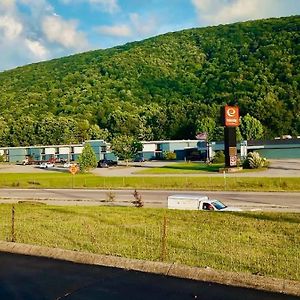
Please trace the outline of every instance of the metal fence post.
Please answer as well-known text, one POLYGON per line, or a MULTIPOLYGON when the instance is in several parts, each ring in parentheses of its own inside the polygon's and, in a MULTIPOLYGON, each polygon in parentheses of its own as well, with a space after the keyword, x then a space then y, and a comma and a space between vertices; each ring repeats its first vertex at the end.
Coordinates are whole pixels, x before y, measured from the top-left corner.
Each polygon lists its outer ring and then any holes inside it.
POLYGON ((11 223, 11 242, 15 242, 16 241, 15 232, 15 208, 13 204, 12 208, 11 223))
POLYGON ((162 240, 161 249, 161 261, 165 261, 167 252, 167 218, 168 217, 164 216, 163 223, 162 233, 162 237, 161 242, 162 240))

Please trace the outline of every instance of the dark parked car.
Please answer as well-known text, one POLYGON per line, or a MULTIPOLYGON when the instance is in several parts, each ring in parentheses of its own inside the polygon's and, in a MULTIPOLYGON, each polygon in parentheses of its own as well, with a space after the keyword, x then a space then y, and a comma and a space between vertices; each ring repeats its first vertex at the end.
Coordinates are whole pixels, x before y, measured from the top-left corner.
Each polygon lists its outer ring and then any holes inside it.
POLYGON ((135 157, 134 160, 134 162, 145 162, 145 158, 143 157, 135 157))
POLYGON ((107 168, 111 166, 117 166, 118 162, 113 160, 109 160, 103 159, 104 160, 100 160, 99 159, 98 164, 97 166, 101 168, 107 168))

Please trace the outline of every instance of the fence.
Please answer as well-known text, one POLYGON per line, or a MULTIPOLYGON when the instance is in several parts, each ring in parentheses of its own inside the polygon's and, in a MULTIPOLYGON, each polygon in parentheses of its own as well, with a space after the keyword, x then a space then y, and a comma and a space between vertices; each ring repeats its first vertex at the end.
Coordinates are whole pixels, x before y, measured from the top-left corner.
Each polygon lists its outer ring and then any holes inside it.
POLYGON ((200 177, 192 176, 172 176, 172 174, 164 176, 151 176, 107 177, 94 176, 89 174, 81 174, 73 175, 65 173, 52 173, 47 172, 43 173, 26 173, 21 175, 13 173, 0 177, 0 187, 7 188, 29 188, 33 189, 52 188, 68 188, 72 189, 85 188, 111 189, 116 188, 171 189, 184 189, 207 190, 224 190, 255 191, 300 191, 300 182, 298 177, 273 178, 269 177, 239 177, 217 174, 217 176, 200 177))
POLYGON ((220 214, 205 212, 172 211, 151 209, 98 207, 58 207, 18 204, 13 206, 9 205, 0 205, 0 240, 19 242, 102 254, 157 261, 173 262, 192 266, 207 267, 237 272, 245 272, 287 279, 300 280, 300 218, 299 214, 244 213, 220 214))

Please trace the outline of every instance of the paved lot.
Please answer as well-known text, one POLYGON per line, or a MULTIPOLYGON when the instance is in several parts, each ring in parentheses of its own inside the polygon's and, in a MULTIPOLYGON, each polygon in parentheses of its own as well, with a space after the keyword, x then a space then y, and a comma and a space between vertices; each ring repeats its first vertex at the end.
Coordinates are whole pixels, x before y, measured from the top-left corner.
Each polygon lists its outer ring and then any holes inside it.
POLYGON ((69 262, 51 259, 4 253, 0 251, 0 299, 20 300, 65 299, 79 300, 108 299, 130 299, 157 300, 162 299, 183 300, 188 299, 215 300, 239 299, 244 300, 290 300, 299 299, 299 297, 263 292, 249 289, 229 287, 217 284, 207 283, 192 280, 182 279, 114 268, 77 264, 69 262))
MULTIPOLYGON (((300 177, 300 159, 291 159, 287 160, 270 160, 270 167, 267 171, 250 172, 234 174, 234 173, 225 175, 227 176, 234 177, 300 177)), ((170 164, 174 164, 174 162, 170 162, 151 161, 151 162, 135 163, 131 163, 127 167, 125 163, 118 167, 102 168, 97 168, 93 170, 94 174, 102 176, 142 176, 134 173, 137 171, 154 167, 158 167, 170 164)), ((12 164, 8 165, 0 165, 0 173, 33 173, 58 172, 68 172, 68 170, 61 167, 57 167, 53 169, 41 169, 36 166, 29 166, 15 165, 12 164)), ((188 174, 180 175, 182 174, 156 175, 141 175, 144 176, 186 176, 184 177, 193 176, 218 176, 222 177, 224 174, 214 173, 200 173, 196 174, 188 174)))
MULTIPOLYGON (((231 177, 300 177, 300 159, 293 159, 289 160, 271 160, 269 169, 265 171, 250 172, 240 173, 236 173, 226 174, 226 176, 231 177)), ((109 168, 98 168, 93 171, 95 174, 103 176, 140 176, 142 175, 135 174, 135 172, 146 169, 154 167, 158 167, 170 164, 174 164, 174 162, 146 162, 142 163, 131 163, 129 167, 117 168, 113 167, 109 168)), ((193 176, 208 176, 223 177, 223 173, 205 173, 207 172, 200 173, 195 174, 165 174, 155 175, 151 174, 149 175, 143 174, 142 176, 186 176, 184 177, 193 176)))

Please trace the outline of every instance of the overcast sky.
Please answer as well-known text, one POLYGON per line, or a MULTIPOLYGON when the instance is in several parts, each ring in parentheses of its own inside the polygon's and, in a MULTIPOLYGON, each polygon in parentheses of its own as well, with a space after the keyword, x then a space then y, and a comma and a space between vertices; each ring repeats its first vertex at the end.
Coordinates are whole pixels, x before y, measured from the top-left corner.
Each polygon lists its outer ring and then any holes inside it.
POLYGON ((294 15, 300 14, 300 0, 0 0, 0 71, 31 63, 94 49, 106 48, 172 31, 176 31, 187 28, 230 23, 238 21, 294 15))

